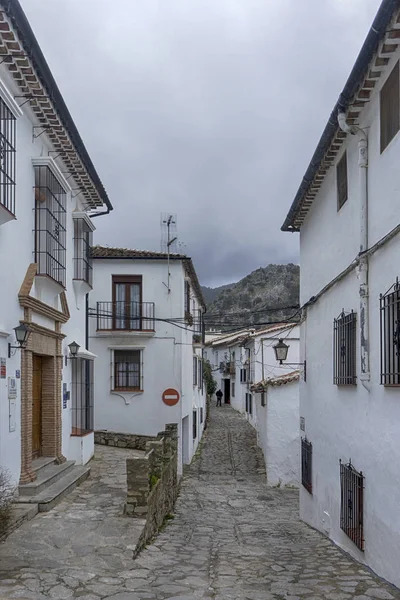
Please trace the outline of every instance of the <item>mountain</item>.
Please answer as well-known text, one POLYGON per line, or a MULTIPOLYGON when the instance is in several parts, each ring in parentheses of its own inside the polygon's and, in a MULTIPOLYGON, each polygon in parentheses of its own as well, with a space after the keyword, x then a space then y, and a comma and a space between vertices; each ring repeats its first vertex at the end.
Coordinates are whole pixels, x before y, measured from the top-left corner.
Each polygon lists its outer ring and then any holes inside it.
POLYGON ((205 316, 206 326, 225 330, 286 320, 293 316, 297 312, 295 307, 299 305, 299 285, 300 273, 299 266, 294 264, 281 265, 271 264, 266 267, 257 269, 237 283, 217 288, 202 288, 207 302, 212 299, 207 305, 207 312, 205 316))
POLYGON ((236 285, 235 283, 230 283, 232 284, 228 284, 214 288, 212 288, 205 286, 201 286, 202 291, 207 304, 207 306, 214 302, 220 293, 221 292, 226 289, 229 289, 236 285))

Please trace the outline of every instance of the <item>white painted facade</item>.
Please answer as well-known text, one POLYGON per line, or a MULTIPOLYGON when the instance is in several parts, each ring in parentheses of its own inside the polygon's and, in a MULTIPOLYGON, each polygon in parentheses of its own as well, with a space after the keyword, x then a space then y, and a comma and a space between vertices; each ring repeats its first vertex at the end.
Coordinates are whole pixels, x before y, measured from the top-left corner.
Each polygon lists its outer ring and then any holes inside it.
POLYGON ((298 376, 292 381, 285 382, 279 381, 286 376, 273 377, 265 386, 264 395, 254 390, 254 410, 256 417, 258 443, 263 451, 266 469, 267 482, 268 486, 282 486, 299 487, 299 455, 300 451, 299 436, 299 389, 298 376))
MULTIPOLYGON (((21 109, 13 99, 22 93, 10 74, 5 61, 0 67, 0 97, 16 117, 16 131, 15 210, 13 214, 4 209, 3 190, 0 191, 0 251, 1 261, 0 290, 0 467, 10 472, 13 484, 17 486, 21 473, 21 349, 12 350, 12 356, 8 358, 8 343, 17 346, 13 329, 26 319, 26 310, 20 306, 18 296, 29 266, 35 262, 34 252, 35 208, 35 180, 34 167, 40 165, 48 168, 66 193, 66 258, 65 262, 66 282, 64 287, 48 277, 35 275, 30 291, 30 297, 39 300, 48 307, 62 311, 60 292, 65 291, 70 314, 70 318, 62 325, 61 330, 65 337, 62 341, 62 383, 71 395, 64 403, 61 392, 58 401, 61 407, 62 431, 62 453, 66 459, 74 460, 79 464, 87 462, 93 454, 94 444, 93 433, 88 433, 84 438, 72 435, 72 387, 71 360, 66 366, 64 359, 68 354, 68 344, 75 340, 80 346, 82 351, 85 347, 85 295, 90 289, 86 283, 74 286, 74 261, 77 257, 74 250, 74 228, 73 213, 79 212, 84 220, 91 223, 81 194, 72 191, 76 183, 68 168, 63 162, 60 155, 55 160, 48 154, 57 155, 46 131, 37 128, 38 120, 26 101, 21 109), (15 382, 16 393, 14 398, 11 388, 15 382)), ((55 332, 55 320, 37 312, 33 307, 31 311, 31 323, 55 332)))
POLYGON ((368 133, 368 248, 373 249, 368 258, 369 265, 367 295, 369 299, 369 374, 361 372, 361 339, 359 259, 361 214, 357 135, 346 137, 333 166, 329 169, 300 230, 301 254, 301 305, 317 295, 317 300, 306 308, 306 318, 301 328, 302 360, 307 359, 307 381, 300 382, 300 414, 305 420, 305 434, 312 445, 312 495, 302 487, 300 497, 300 514, 302 519, 331 538, 335 543, 395 585, 400 586, 400 523, 398 514, 400 490, 400 447, 398 442, 400 430, 400 388, 381 385, 380 296, 388 291, 399 276, 400 239, 398 234, 374 248, 400 221, 400 205, 398 199, 400 184, 399 158, 400 154, 400 131, 382 152, 380 148, 380 91, 400 57, 399 46, 387 56, 388 65, 379 67, 380 76, 357 120, 358 126, 368 133), (364 475, 364 551, 360 551, 340 527, 341 487, 339 461, 350 463, 364 475), (357 312, 356 385, 333 385, 333 322, 343 310, 357 312), (345 150, 347 154, 348 199, 339 211, 337 201, 336 164, 345 150), (330 289, 319 295, 323 289, 348 267, 348 271, 330 289))
POLYGON ((190 463, 202 435, 205 419, 205 391, 202 376, 202 340, 194 340, 195 327, 185 321, 185 281, 189 284, 191 313, 196 316, 204 307, 183 260, 171 260, 169 268, 170 273, 169 292, 167 287, 168 267, 166 255, 157 258, 94 258, 94 289, 90 299, 90 350, 97 355, 95 370, 95 429, 142 435, 155 435, 164 429, 167 423, 178 423, 179 439, 179 472, 182 473, 182 464, 190 463), (103 325, 97 321, 97 313, 107 310, 102 303, 112 302, 113 276, 139 276, 142 282, 142 303, 154 303, 154 331, 116 331, 110 322, 108 330, 102 330, 103 325), (141 391, 122 391, 115 388, 115 352, 120 350, 139 350, 141 354, 141 391), (162 398, 163 392, 170 388, 177 390, 180 396, 179 402, 173 406, 166 405, 162 398), (196 363, 197 375, 193 372, 196 363))

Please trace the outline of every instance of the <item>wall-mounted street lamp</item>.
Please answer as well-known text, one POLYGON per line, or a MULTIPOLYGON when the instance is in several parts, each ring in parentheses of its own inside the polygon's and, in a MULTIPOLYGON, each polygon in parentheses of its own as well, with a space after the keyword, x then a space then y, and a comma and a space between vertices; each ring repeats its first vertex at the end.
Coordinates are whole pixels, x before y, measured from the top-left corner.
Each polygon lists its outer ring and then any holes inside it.
MULTIPOLYGON (((283 339, 280 339, 278 343, 273 347, 275 352, 276 360, 282 365, 284 360, 286 362, 287 354, 290 346, 284 343, 283 339)), ((303 366, 303 371, 304 381, 306 381, 306 361, 299 363, 284 363, 288 366, 303 366)))
POLYGON ((15 336, 17 341, 19 345, 14 347, 10 342, 8 345, 8 359, 16 353, 10 351, 24 348, 28 339, 30 332, 29 328, 25 324, 21 324, 14 328, 15 336))
POLYGON ((70 343, 68 346, 70 354, 68 357, 66 354, 65 359, 65 365, 67 365, 68 359, 69 358, 70 360, 75 359, 77 358, 78 350, 79 352, 80 345, 74 341, 75 342, 70 343))

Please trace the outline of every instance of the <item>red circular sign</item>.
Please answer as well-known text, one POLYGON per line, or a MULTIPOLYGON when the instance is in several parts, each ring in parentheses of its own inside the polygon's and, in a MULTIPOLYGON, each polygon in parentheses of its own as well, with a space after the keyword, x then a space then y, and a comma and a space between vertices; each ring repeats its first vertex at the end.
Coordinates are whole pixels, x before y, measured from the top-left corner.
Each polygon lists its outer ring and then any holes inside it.
POLYGON ((179 392, 175 389, 171 388, 169 388, 164 391, 162 395, 162 399, 165 404, 169 406, 173 406, 177 404, 179 402, 180 396, 179 392))

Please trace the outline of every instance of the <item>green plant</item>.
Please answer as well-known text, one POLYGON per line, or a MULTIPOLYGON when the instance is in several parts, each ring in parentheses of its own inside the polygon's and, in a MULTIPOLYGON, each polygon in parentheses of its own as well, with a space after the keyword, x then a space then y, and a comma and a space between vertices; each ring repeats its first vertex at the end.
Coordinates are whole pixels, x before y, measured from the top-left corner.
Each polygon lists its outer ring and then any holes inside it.
POLYGON ((149 481, 150 485, 150 489, 154 489, 153 488, 157 483, 159 479, 155 474, 151 474, 150 477, 149 481))
POLYGON ((207 360, 203 360, 203 377, 205 384, 206 388, 206 392, 208 396, 212 396, 216 391, 217 387, 217 381, 213 378, 212 373, 211 363, 207 360))

